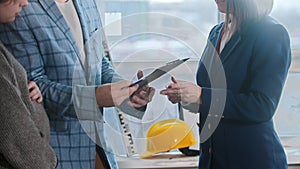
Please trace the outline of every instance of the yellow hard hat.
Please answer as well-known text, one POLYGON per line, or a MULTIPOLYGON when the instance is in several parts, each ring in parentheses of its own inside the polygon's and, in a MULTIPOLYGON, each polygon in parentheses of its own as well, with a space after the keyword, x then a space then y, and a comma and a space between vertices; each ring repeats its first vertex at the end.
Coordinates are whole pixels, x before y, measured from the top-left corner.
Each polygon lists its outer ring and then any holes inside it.
POLYGON ((197 141, 195 141, 194 136, 190 128, 184 121, 177 119, 170 119, 166 120, 160 121, 152 125, 149 129, 147 133, 147 149, 145 153, 139 156, 142 158, 146 158, 151 156, 156 153, 163 152, 167 152, 174 149, 183 148, 191 146, 197 143, 197 141))

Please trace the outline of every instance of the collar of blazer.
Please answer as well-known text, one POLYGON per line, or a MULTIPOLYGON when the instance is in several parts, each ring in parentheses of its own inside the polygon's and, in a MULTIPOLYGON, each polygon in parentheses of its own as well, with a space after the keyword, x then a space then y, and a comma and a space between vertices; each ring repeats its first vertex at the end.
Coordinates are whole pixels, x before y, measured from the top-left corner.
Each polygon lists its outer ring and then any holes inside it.
MULTIPOLYGON (((243 22, 242 23, 236 32, 235 32, 227 43, 222 51, 219 56, 221 62, 218 67, 218 71, 221 69, 224 64, 230 57, 229 57, 238 44, 242 42, 243 37, 247 36, 248 33, 252 31, 264 20, 262 19, 257 21, 251 20, 247 20, 243 22)), ((217 26, 213 35, 212 35, 210 40, 214 46, 215 48, 221 35, 221 32, 224 25, 223 23, 222 23, 217 26)))
MULTIPOLYGON (((244 36, 248 36, 246 34, 258 24, 261 22, 259 21, 250 20, 246 20, 244 21, 243 21, 235 33, 234 33, 225 46, 223 50, 220 54, 220 58, 223 63, 228 59, 228 57, 231 53, 234 48, 240 43, 244 36)), ((216 27, 214 32, 210 40, 215 47, 217 47, 216 46, 221 35, 224 24, 225 23, 222 23, 217 26, 216 27)))
MULTIPOLYGON (((54 0, 48 1, 49 0, 43 1, 45 0, 39 0, 38 2, 44 9, 44 10, 57 25, 59 29, 63 32, 69 41, 72 45, 74 50, 76 53, 78 58, 80 59, 80 52, 78 47, 75 42, 75 40, 71 31, 65 19, 59 19, 57 18, 62 18, 63 16, 56 4, 54 0)), ((74 5, 77 11, 77 3, 76 5, 74 1, 74 5)), ((81 20, 80 16, 79 19, 81 20)))

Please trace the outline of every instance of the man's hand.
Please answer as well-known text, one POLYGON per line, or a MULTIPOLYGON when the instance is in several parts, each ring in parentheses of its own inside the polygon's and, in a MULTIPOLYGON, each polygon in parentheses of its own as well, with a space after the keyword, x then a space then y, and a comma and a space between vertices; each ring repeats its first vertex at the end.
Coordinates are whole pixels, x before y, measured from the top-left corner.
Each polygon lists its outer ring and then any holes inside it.
POLYGON ((106 107, 119 106, 124 100, 128 98, 138 89, 138 85, 135 85, 131 87, 128 86, 131 84, 131 81, 127 80, 117 82, 103 85, 97 87, 96 90, 96 98, 98 106, 102 107, 106 107))
MULTIPOLYGON (((130 102, 128 102, 129 105, 136 108, 139 108, 148 104, 152 99, 154 95, 155 91, 155 89, 154 88, 149 86, 150 85, 145 85, 147 86, 144 86, 140 89, 139 90, 134 92, 130 97, 130 102)), ((143 72, 140 70, 138 70, 137 75, 138 79, 141 79, 143 76, 143 72)))
MULTIPOLYGON (((147 85, 142 88, 138 90, 139 85, 137 84, 133 86, 129 87, 132 83, 131 81, 127 80, 117 82, 103 85, 97 87, 96 90, 96 98, 98 106, 103 107, 105 107, 120 106, 125 100, 127 105, 132 107, 139 108, 144 106, 151 101, 154 94, 155 90, 154 88, 147 85)), ((139 70, 137 74, 138 78, 144 77, 143 76, 143 72, 139 70)))
POLYGON ((32 101, 37 101, 35 102, 40 103, 44 100, 43 99, 40 89, 39 91, 39 88, 35 82, 33 81, 29 81, 28 84, 28 89, 30 94, 29 95, 32 101))

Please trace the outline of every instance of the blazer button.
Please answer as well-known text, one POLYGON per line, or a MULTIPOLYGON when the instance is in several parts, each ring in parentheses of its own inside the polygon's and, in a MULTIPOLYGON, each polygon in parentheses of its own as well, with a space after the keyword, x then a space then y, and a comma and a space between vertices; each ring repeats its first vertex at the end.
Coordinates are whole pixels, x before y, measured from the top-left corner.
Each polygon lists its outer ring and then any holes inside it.
POLYGON ((43 138, 46 136, 40 131, 40 136, 43 138))

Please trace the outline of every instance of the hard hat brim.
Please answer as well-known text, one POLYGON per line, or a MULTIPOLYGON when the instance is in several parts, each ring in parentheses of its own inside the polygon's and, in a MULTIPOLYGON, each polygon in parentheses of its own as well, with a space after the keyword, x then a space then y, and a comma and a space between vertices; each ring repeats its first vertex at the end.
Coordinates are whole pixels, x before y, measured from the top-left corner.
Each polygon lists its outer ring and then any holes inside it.
POLYGON ((142 158, 148 158, 155 154, 156 153, 152 152, 146 151, 146 152, 140 155, 139 157, 142 158))

